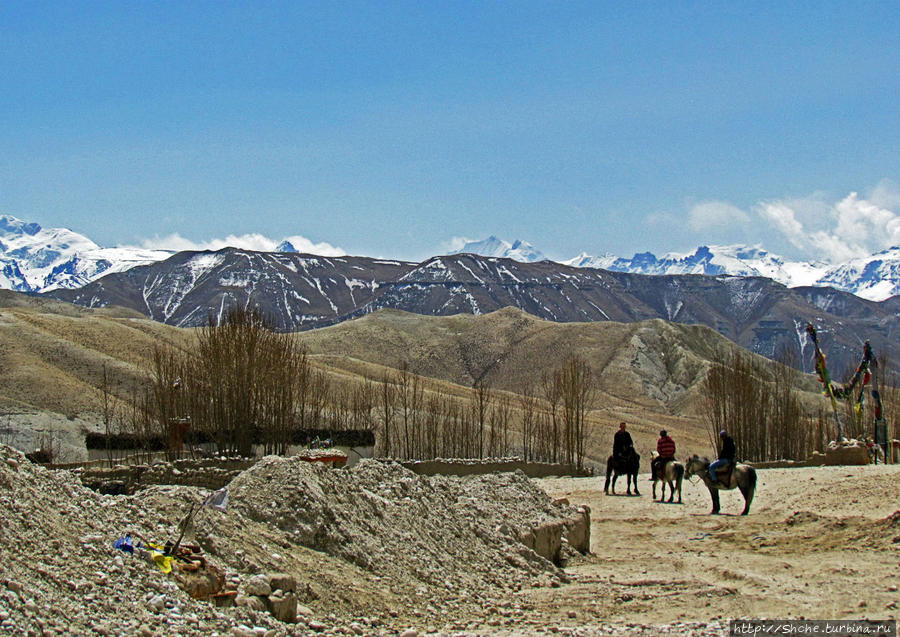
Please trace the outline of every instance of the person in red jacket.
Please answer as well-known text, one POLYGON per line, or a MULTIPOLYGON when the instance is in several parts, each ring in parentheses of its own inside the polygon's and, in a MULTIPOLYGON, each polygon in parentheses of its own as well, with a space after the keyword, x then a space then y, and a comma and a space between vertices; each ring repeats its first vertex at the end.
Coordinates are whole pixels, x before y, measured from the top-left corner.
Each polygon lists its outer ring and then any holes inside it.
POLYGON ((652 479, 662 475, 667 462, 675 459, 676 450, 676 446, 673 439, 668 435, 666 430, 661 430, 657 445, 657 451, 658 455, 651 463, 652 479))

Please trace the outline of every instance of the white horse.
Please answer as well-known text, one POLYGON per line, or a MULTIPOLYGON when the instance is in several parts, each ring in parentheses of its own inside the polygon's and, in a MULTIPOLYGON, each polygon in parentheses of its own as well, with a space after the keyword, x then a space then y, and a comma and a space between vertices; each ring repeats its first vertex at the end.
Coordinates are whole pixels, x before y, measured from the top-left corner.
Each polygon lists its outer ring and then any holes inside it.
MULTIPOLYGON (((661 492, 659 501, 662 502, 665 498, 665 492, 666 484, 668 484, 670 491, 669 503, 673 502, 676 489, 678 494, 678 503, 682 504, 682 483, 685 471, 685 466, 674 460, 667 462, 661 476, 658 473, 652 477, 652 496, 655 501, 656 497, 656 488, 657 482, 662 481, 661 492)), ((656 450, 651 452, 651 459, 654 461, 660 456, 656 450)))

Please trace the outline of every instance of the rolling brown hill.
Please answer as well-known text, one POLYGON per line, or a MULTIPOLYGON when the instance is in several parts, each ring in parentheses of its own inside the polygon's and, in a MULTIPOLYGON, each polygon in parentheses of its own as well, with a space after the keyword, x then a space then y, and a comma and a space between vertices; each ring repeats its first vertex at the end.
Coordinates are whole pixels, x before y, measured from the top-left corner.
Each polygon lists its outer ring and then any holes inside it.
MULTIPOLYGON (((715 351, 731 343, 709 328, 653 320, 636 323, 558 323, 540 320, 519 310, 508 308, 490 314, 428 317, 388 309, 327 328, 295 334, 309 349, 315 364, 328 373, 334 384, 358 382, 364 377, 379 379, 386 370, 407 362, 411 371, 430 378, 428 390, 467 396, 477 379, 500 391, 516 393, 529 386, 534 387, 570 353, 578 353, 593 370, 597 391, 588 452, 588 459, 598 464, 606 455, 617 422, 627 420, 640 448, 649 449, 660 427, 667 427, 689 448, 708 447, 706 428, 698 414, 699 385, 715 351)), ((192 330, 168 326, 122 308, 88 309, 56 301, 0 291, 0 366, 4 371, 0 392, 0 436, 26 447, 51 430, 75 448, 84 430, 101 430, 104 367, 111 393, 126 405, 145 381, 155 345, 188 346, 193 338, 192 330)), ((813 379, 804 376, 804 389, 816 391, 813 379)))

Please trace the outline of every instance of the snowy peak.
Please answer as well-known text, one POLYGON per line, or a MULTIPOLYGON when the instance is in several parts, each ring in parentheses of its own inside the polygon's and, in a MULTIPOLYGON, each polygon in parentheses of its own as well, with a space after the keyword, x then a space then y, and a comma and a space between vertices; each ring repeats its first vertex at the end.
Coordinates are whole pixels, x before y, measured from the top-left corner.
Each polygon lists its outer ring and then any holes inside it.
POLYGON ((467 253, 486 257, 505 258, 528 263, 546 260, 548 258, 529 243, 521 240, 515 240, 512 244, 493 235, 487 239, 480 241, 468 241, 460 249, 450 252, 450 254, 460 254, 467 253))
POLYGON ((41 231, 41 226, 36 223, 31 223, 22 221, 14 217, 7 215, 0 215, 0 236, 20 236, 24 235, 33 236, 41 231))
POLYGON ((170 251, 148 250, 133 248, 102 248, 86 237, 65 228, 43 228, 39 224, 26 222, 9 215, 1 215, 0 220, 0 287, 23 292, 47 291, 62 288, 75 288, 80 287, 107 273, 123 271, 135 266, 164 259, 171 255, 170 251))
POLYGON ((853 288, 854 294, 870 300, 882 300, 900 294, 900 247, 893 247, 871 256, 856 259, 830 269, 820 280, 817 284, 830 286, 840 289, 853 288))
MULTIPOLYGON (((698 274, 713 276, 744 276, 769 278, 788 287, 811 286, 827 286, 835 284, 826 280, 827 275, 835 267, 820 263, 790 262, 757 246, 734 245, 720 246, 699 246, 693 253, 668 253, 658 258, 651 252, 638 253, 630 258, 622 258, 607 254, 601 257, 594 257, 584 254, 564 263, 570 266, 600 268, 615 271, 654 275, 698 274)), ((856 294, 856 288, 848 275, 837 288, 856 294)), ((884 300, 874 298, 868 295, 869 300, 884 300)), ((900 252, 897 257, 900 264, 900 252)))

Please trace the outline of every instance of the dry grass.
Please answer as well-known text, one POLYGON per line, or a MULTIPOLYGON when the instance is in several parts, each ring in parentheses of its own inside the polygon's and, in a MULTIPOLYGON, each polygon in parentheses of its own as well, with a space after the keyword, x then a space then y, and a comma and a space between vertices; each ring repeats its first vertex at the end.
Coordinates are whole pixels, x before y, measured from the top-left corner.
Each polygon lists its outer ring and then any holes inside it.
MULTIPOLYGON (((603 466, 618 422, 627 420, 641 454, 653 449, 660 427, 670 430, 682 449, 706 450, 709 445, 705 426, 698 416, 699 386, 715 350, 728 341, 708 328, 673 324, 658 320, 631 324, 609 323, 551 323, 510 308, 482 316, 427 317, 387 310, 339 325, 296 335, 309 349, 315 365, 327 373, 333 388, 346 388, 366 378, 377 380, 405 360, 412 371, 427 377, 426 390, 468 399, 473 382, 481 378, 496 390, 514 394, 526 387, 539 387, 541 376, 559 366, 568 354, 575 353, 590 365, 599 391, 589 418, 587 463, 603 466)), ((193 332, 154 322, 123 309, 90 310, 54 301, 5 292, 0 294, 0 367, 5 371, 0 390, 0 410, 23 409, 61 413, 70 417, 99 412, 104 364, 109 372, 111 391, 128 402, 134 388, 145 382, 154 346, 164 344, 182 348, 192 344, 193 332)))

